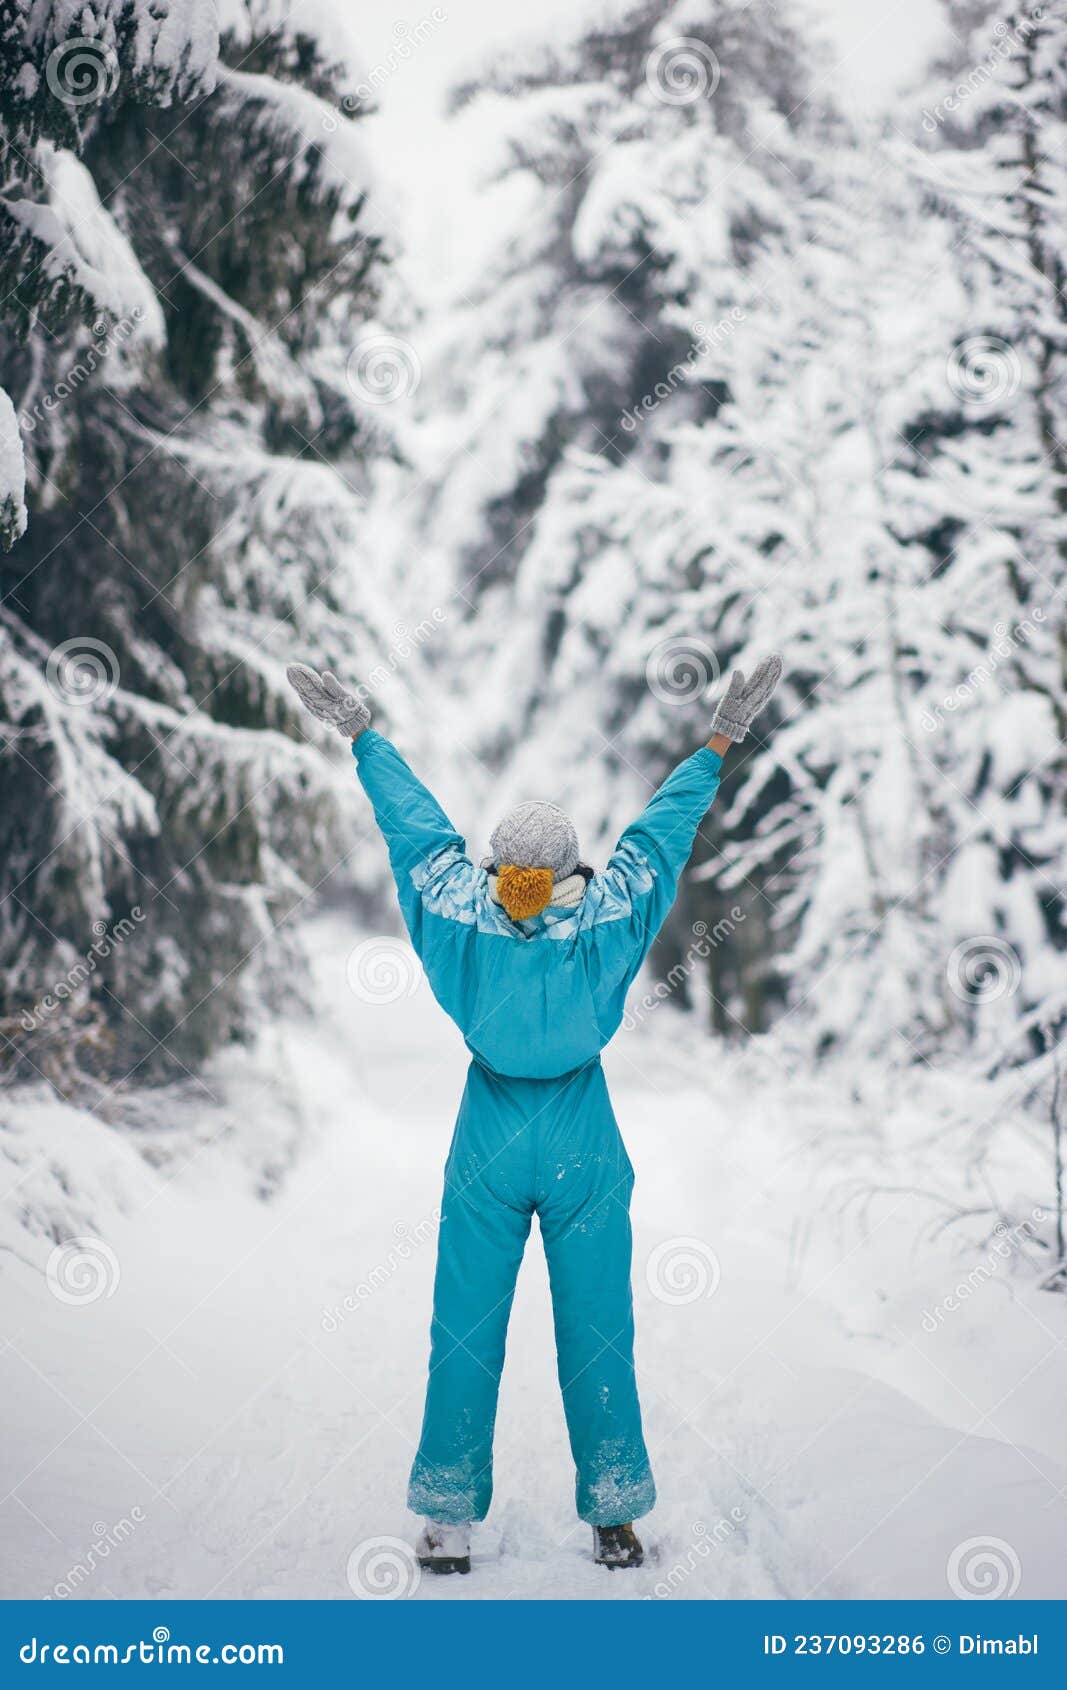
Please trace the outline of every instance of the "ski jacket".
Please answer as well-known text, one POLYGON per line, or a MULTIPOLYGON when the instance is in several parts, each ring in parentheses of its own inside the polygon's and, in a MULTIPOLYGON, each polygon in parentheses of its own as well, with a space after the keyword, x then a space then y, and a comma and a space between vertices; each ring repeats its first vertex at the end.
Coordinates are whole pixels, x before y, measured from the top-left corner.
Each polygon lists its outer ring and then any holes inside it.
POLYGON ((487 870, 473 864, 462 837, 389 740, 369 728, 352 745, 359 775, 387 844, 403 919, 437 1001, 457 1024, 474 1059, 493 1072, 513 1077, 552 1078, 571 1072, 596 1058, 621 1024, 627 992, 671 906, 701 820, 716 795, 722 758, 704 747, 678 765, 619 840, 605 868, 594 875, 576 909, 549 909, 532 919, 514 922, 489 895, 487 870))

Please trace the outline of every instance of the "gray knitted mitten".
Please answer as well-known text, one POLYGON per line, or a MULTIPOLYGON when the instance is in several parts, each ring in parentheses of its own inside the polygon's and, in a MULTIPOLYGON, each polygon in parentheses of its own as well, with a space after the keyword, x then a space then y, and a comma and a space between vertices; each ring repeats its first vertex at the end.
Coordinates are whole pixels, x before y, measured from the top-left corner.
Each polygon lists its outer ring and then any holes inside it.
POLYGON ((777 685, 782 673, 783 664, 780 655, 773 654, 759 663, 747 683, 742 671, 734 670, 726 692, 720 701, 711 725, 711 735, 720 734, 736 743, 743 740, 754 717, 767 704, 777 685))
POLYGON ((370 710, 364 701, 347 691, 329 670, 320 674, 304 664, 292 664, 286 668, 287 679, 296 691, 304 707, 317 719, 333 727, 346 738, 353 738, 370 724, 370 710))

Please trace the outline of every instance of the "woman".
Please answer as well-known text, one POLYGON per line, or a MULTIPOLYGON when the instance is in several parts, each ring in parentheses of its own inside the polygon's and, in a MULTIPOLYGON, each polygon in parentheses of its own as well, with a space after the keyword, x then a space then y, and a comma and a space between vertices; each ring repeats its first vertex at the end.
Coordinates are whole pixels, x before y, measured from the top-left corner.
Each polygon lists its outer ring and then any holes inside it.
POLYGON ((472 1058, 445 1172, 434 1296, 429 1381, 423 1428, 409 1484, 409 1507, 426 1518, 416 1551, 421 1564, 437 1572, 469 1572, 469 1523, 485 1518, 492 1492, 492 1439, 509 1312, 532 1217, 537 1213, 549 1268, 560 1384, 575 1465, 577 1513, 593 1527, 595 1561, 610 1567, 637 1567, 644 1556, 632 1522, 652 1508, 656 1495, 643 1435, 634 1371, 629 1206, 634 1176, 608 1097, 599 1055, 623 1019, 626 994, 673 902, 698 826, 717 792, 723 756, 769 699, 782 671, 774 655, 760 663, 748 681, 736 671, 714 717, 709 743, 675 768, 597 874, 580 861, 575 830, 563 812, 546 802, 528 801, 506 815, 491 835, 491 860, 476 867, 455 828, 391 743, 369 726, 370 710, 331 675, 293 664, 286 673, 308 711, 352 740, 359 775, 387 844, 403 917, 435 997, 460 1028, 472 1058))

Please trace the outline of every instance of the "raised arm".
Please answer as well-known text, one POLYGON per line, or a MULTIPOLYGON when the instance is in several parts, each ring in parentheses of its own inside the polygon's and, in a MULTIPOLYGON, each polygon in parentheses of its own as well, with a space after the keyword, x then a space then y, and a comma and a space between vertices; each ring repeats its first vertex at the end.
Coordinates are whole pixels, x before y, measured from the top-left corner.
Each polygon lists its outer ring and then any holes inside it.
POLYGON ((639 816, 623 832, 601 877, 608 900, 628 909, 636 937, 643 939, 642 955, 659 930, 675 899, 679 878, 690 855, 700 823, 713 802, 719 787, 722 753, 709 743, 678 765, 664 781, 639 816))
POLYGON ((406 900, 416 895, 412 875, 446 851, 453 862, 465 860, 465 842, 432 794, 416 776, 394 745, 371 727, 355 735, 352 747, 361 781, 385 840, 405 917, 408 913, 406 900))
POLYGON ((692 850, 697 831, 718 790, 723 757, 731 745, 744 738, 756 713, 767 703, 782 673, 782 661, 776 654, 760 662, 747 682, 741 671, 735 671, 714 716, 711 735, 706 745, 679 765, 656 792, 640 816, 623 833, 603 875, 609 888, 628 901, 647 950, 675 899, 679 879, 692 850))
POLYGON ((357 693, 348 692, 330 671, 320 674, 304 665, 290 665, 286 675, 310 713, 351 741, 360 779, 387 845, 402 912, 414 942, 419 945, 421 906, 420 886, 424 883, 426 866, 438 859, 449 867, 467 865, 464 840, 431 794, 390 741, 371 727, 368 704, 357 693))

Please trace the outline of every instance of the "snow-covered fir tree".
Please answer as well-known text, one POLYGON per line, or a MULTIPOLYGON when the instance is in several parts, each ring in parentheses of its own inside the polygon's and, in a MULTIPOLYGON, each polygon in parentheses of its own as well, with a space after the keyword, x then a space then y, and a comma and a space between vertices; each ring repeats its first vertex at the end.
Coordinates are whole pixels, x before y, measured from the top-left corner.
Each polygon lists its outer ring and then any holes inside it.
MULTIPOLYGON (((1057 433, 1035 393, 1031 425, 984 392, 984 333, 995 331, 945 187, 948 133, 932 138, 929 171, 897 125, 852 128, 808 95, 807 57, 779 8, 645 6, 534 70, 510 65, 460 94, 460 114, 498 170, 489 205, 495 236, 449 313, 427 398, 431 455, 444 407, 451 449, 428 503, 428 519, 460 559, 456 590, 471 608, 463 649, 482 704, 482 749, 514 793, 553 788, 574 804, 586 835, 604 840, 692 740, 719 671, 781 645, 792 673, 774 732, 732 756, 733 809, 711 816, 659 962, 684 1000, 694 919, 730 936, 706 956, 720 1030, 777 1025, 809 1050, 858 1049, 909 1062, 978 1043, 989 1056, 1049 1014, 1050 964, 1064 938, 1055 887, 1063 883, 1056 715, 1062 708, 1062 635, 1014 557, 1041 542, 1050 592, 1063 582, 1055 482, 1037 469, 1057 433)), ((1054 218, 1057 97, 1047 89, 1025 105, 1041 113, 1042 204, 1054 218)), ((1062 332, 1046 312, 1047 345, 1029 354, 1051 390, 1062 332)), ((1060 70, 1050 13, 1025 50, 1060 70)), ((1059 244, 1052 222, 1029 290, 1036 303, 1059 244)), ((1001 322, 1010 350, 1028 336, 1001 322)))
MULTIPOLYGON (((493 234, 473 252, 425 357, 427 484, 422 522, 454 560, 454 593, 471 614, 454 645, 476 699, 477 747, 495 769, 494 793, 556 790, 574 806, 591 854, 605 843, 705 724, 700 707, 685 709, 685 675, 710 682, 708 641, 730 658, 718 619, 723 605, 714 542, 723 518, 702 484, 678 523, 679 493, 670 487, 671 431, 715 417, 727 396, 729 378, 770 304, 758 268, 768 251, 783 259, 807 238, 799 212, 820 168, 818 140, 834 121, 813 87, 815 69, 807 42, 778 6, 711 0, 700 5, 645 4, 536 62, 504 63, 457 94, 455 123, 483 163, 478 225, 493 234), (645 669, 650 654, 659 675, 651 691, 645 669)), ((676 950, 684 951, 692 921, 711 905, 706 893, 676 913, 676 950)))
POLYGON ((293 653, 365 673, 390 644, 388 593, 356 559, 367 469, 389 444, 352 347, 376 326, 383 258, 368 203, 372 174, 343 68, 312 36, 294 32, 264 4, 232 9, 220 42, 213 4, 124 4, 82 8, 22 3, 6 9, 2 43, 5 185, 0 212, 4 311, 0 345, 6 557, 0 567, 0 848, 6 867, 0 929, 4 1064, 10 1072, 67 1081, 76 1068, 141 1081, 183 1068, 244 1027, 251 981, 267 987, 279 974, 278 925, 356 841, 342 806, 346 769, 309 745, 283 675, 293 653))
POLYGON ((969 825, 955 852, 949 884, 957 926, 1010 945, 1007 958, 991 957, 988 991, 974 983, 976 1031, 987 1033, 998 1059, 1013 1063, 1042 1054, 1042 1027, 1064 1029, 1067 855, 1067 309, 1064 235, 1067 219, 1067 3, 1051 3, 1004 12, 989 6, 949 6, 956 49, 924 88, 924 116, 909 163, 925 194, 924 214, 946 218, 965 296, 947 374, 956 402, 956 423, 925 446, 930 473, 953 520, 953 614, 970 628, 971 652, 955 647, 954 664, 930 682, 925 720, 929 754, 969 811, 969 825), (981 1000, 1006 982, 1011 1015, 988 1027, 981 1000))
POLYGON ((105 95, 70 105, 48 83, 59 39, 21 18, 7 190, 6 523, 18 540, 4 567, 5 824, 16 886, 2 913, 9 1018, 80 961, 85 924, 152 907, 137 940, 114 949, 62 1019, 38 1028, 41 1066, 58 1025, 114 1042, 115 1072, 171 1054, 185 1063, 242 1025, 241 960, 266 958, 275 924, 347 847, 329 764, 305 749, 280 676, 296 646, 360 678, 380 666, 403 583, 418 616, 448 597, 448 633, 438 641, 438 761, 474 753, 487 807, 536 791, 568 801, 594 858, 705 727, 720 673, 780 646, 789 664, 773 730, 732 755, 731 801, 711 814, 657 960, 677 1002, 704 1000, 723 1034, 774 1027, 806 1049, 925 1061, 977 1047, 988 1066, 1033 1057, 1062 1010, 1067 465, 1063 462, 1064 1, 1004 19, 971 0, 951 8, 957 48, 891 126, 848 124, 821 96, 819 51, 782 7, 731 0, 648 1, 559 49, 501 64, 456 93, 452 130, 481 160, 469 263, 417 333, 425 374, 410 478, 387 476, 362 514, 370 467, 393 448, 350 377, 352 339, 384 312, 360 131, 339 109, 345 71, 265 11, 235 14, 217 50, 208 10, 183 9, 187 38, 152 14, 101 13, 105 95))

